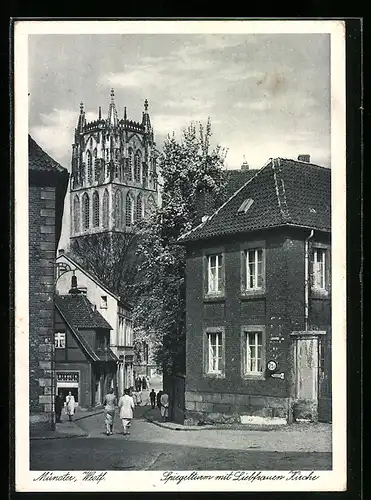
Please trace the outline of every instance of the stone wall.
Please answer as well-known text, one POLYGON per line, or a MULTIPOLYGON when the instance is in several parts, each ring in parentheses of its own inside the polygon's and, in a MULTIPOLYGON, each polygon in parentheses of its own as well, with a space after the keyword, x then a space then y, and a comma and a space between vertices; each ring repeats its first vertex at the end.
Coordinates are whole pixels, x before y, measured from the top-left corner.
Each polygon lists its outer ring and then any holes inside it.
POLYGON ((54 266, 55 254, 55 187, 31 186, 29 190, 29 371, 30 409, 30 422, 46 421, 50 418, 53 407, 52 383, 53 377, 52 365, 53 349, 54 282, 55 276, 54 266))
POLYGON ((239 423, 243 415, 271 418, 283 418, 291 422, 291 404, 289 398, 279 397, 255 396, 243 394, 221 393, 192 392, 188 391, 185 394, 185 424, 189 425, 201 423, 239 423))

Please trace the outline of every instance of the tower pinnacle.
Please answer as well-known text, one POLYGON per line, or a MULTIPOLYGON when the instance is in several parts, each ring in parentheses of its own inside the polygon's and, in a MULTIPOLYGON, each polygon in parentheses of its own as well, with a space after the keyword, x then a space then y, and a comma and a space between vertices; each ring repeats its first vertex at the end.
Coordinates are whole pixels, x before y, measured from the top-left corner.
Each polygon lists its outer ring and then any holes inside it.
POLYGON ((108 122, 111 126, 116 127, 118 122, 118 117, 114 99, 114 89, 111 89, 110 96, 110 101, 108 115, 108 122))

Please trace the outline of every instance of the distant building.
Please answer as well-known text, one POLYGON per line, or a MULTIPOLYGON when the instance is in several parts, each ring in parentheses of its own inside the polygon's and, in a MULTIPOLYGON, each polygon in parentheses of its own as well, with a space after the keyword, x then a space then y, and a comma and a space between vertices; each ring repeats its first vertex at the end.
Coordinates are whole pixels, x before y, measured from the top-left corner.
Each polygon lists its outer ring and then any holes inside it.
POLYGON ((99 312, 111 326, 109 346, 117 358, 116 376, 115 378, 118 394, 123 394, 124 389, 133 386, 133 366, 134 356, 133 339, 132 308, 113 293, 94 276, 83 268, 71 255, 67 254, 60 250, 56 261, 58 273, 58 278, 56 286, 57 293, 64 295, 68 293, 71 287, 71 277, 75 275, 79 289, 96 308, 99 312))
POLYGON ((253 421, 254 417, 274 417, 291 421, 299 417, 314 420, 331 421, 331 170, 310 163, 306 155, 303 160, 272 159, 260 170, 242 171, 241 175, 252 172, 252 176, 220 206, 197 226, 177 240, 187 248, 186 282, 187 290, 187 318, 185 408, 185 422, 209 421, 253 421))
POLYGON ((141 122, 136 122, 128 119, 125 107, 123 119, 119 119, 114 98, 114 92, 112 89, 107 118, 103 118, 100 106, 96 121, 87 122, 82 102, 72 149, 72 170, 70 186, 71 240, 87 235, 105 232, 129 232, 135 221, 142 219, 147 211, 159 203, 159 192, 157 166, 157 152, 148 107, 148 100, 145 101, 141 122))
POLYGON ((77 407, 87 408, 102 404, 104 396, 111 387, 116 388, 116 364, 118 359, 109 346, 111 325, 107 322, 85 295, 80 293, 77 288, 72 288, 68 295, 57 295, 55 299, 56 314, 54 339, 55 343, 55 368, 57 392, 66 397, 70 390, 74 396, 77 407))
POLYGON ((53 365, 52 361, 54 325, 53 321, 54 307, 55 255, 61 231, 64 198, 67 190, 69 175, 67 171, 47 154, 32 138, 28 135, 29 161, 29 388, 30 422, 47 421, 52 418, 54 400, 53 365))

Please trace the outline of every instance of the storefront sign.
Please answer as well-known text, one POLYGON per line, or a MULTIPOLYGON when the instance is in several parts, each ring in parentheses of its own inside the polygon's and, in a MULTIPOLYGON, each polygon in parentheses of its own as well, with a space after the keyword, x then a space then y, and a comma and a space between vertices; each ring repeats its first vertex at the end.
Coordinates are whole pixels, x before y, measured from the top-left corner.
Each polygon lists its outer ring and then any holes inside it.
POLYGON ((60 382, 79 382, 79 373, 77 372, 57 372, 57 381, 60 382))

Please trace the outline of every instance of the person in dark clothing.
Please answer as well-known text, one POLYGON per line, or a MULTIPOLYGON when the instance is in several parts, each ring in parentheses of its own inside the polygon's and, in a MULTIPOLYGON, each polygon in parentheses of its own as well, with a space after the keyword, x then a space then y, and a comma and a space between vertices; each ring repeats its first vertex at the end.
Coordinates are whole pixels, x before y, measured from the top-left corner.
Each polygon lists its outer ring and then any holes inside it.
POLYGON ((150 393, 150 400, 152 408, 153 409, 155 408, 156 404, 156 393, 153 388, 152 391, 150 393))
POLYGON ((55 406, 56 422, 59 423, 61 422, 61 414, 63 406, 64 406, 64 402, 61 394, 57 394, 55 398, 55 406))
POLYGON ((161 396, 163 392, 161 389, 157 394, 157 406, 160 410, 161 408, 161 400, 160 402, 161 396))
POLYGON ((142 386, 143 390, 146 390, 147 388, 147 382, 145 377, 143 375, 142 380, 142 386))

